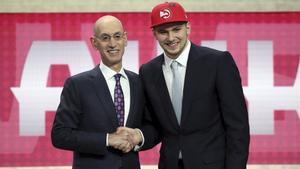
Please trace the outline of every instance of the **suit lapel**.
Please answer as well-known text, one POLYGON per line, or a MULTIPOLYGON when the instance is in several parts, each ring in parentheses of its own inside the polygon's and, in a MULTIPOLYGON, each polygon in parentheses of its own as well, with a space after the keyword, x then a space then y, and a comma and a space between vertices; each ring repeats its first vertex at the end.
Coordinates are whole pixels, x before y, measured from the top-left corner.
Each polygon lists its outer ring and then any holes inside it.
POLYGON ((152 70, 157 70, 154 72, 156 77, 155 82, 156 90, 157 90, 161 100, 160 103, 162 104, 159 106, 162 106, 164 110, 164 112, 166 112, 168 117, 173 125, 176 129, 179 129, 179 125, 177 121, 176 117, 172 104, 170 97, 165 80, 162 68, 162 65, 164 61, 163 55, 161 55, 157 57, 159 57, 159 61, 154 65, 156 67, 152 70))
POLYGON ((192 101, 191 99, 195 92, 194 89, 201 86, 194 86, 198 84, 196 83, 192 82, 197 79, 204 79, 204 77, 199 77, 203 75, 199 74, 202 72, 202 73, 205 72, 204 68, 203 63, 205 63, 201 59, 203 55, 202 53, 197 52, 197 46, 196 46, 193 44, 191 44, 191 49, 189 53, 187 65, 185 78, 184 83, 183 97, 182 106, 182 112, 181 125, 184 125, 187 120, 188 115, 190 106, 192 101))
POLYGON ((104 77, 98 65, 92 71, 92 82, 94 86, 95 90, 96 93, 104 108, 105 113, 109 116, 113 125, 113 126, 117 127, 118 125, 117 117, 116 114, 112 98, 108 87, 104 77))
POLYGON ((138 96, 136 95, 138 94, 136 89, 135 89, 137 86, 136 81, 130 73, 126 70, 125 71, 125 72, 127 76, 129 81, 130 91, 130 106, 128 116, 128 118, 125 126, 130 126, 128 127, 132 126, 133 121, 135 116, 136 110, 135 111, 136 105, 137 100, 136 100, 138 96))

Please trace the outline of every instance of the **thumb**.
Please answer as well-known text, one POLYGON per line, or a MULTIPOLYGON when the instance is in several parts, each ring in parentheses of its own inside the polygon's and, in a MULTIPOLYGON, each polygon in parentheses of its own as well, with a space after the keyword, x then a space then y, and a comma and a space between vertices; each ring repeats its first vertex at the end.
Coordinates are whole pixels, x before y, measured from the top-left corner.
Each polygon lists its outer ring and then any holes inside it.
POLYGON ((121 132, 126 130, 126 128, 124 127, 118 127, 116 131, 117 134, 121 133, 121 132))

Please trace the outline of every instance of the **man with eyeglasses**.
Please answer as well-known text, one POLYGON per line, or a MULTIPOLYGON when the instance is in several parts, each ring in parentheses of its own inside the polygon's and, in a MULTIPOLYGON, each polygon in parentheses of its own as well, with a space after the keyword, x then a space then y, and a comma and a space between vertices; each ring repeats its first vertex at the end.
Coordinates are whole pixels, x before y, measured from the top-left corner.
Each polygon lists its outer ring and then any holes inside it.
POLYGON ((102 169, 106 168, 113 169, 140 169, 138 152, 133 150, 139 148, 137 144, 142 144, 142 133, 137 129, 133 129, 140 127, 143 115, 144 103, 144 98, 141 84, 137 74, 124 69, 122 65, 122 59, 127 42, 127 35, 120 20, 113 16, 106 15, 97 20, 94 26, 94 35, 90 38, 93 48, 98 51, 101 56, 101 63, 91 70, 78 74, 67 79, 64 85, 59 106, 58 107, 53 125, 51 136, 53 145, 58 148, 73 151, 73 169, 102 169), (116 129, 123 126, 133 128, 131 134, 116 129))

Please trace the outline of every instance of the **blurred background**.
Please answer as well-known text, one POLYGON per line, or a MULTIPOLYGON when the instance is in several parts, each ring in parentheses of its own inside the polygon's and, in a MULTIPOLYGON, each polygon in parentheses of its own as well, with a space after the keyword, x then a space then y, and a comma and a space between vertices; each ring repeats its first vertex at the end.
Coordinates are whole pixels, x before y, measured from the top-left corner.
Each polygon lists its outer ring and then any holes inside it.
MULTIPOLYGON (((159 46, 153 37, 150 27, 150 12, 155 5, 164 1, 155 0, 149 1, 133 0, 0 0, 0 140, 0 169, 66 169, 71 168, 72 158, 72 152, 55 149, 52 145, 50 139, 50 131, 64 81, 67 77, 92 68, 100 62, 100 57, 93 49, 89 41, 94 23, 99 17, 109 14, 118 17, 123 23, 128 35, 128 44, 123 62, 125 68, 138 72, 139 66, 162 52, 159 46)), ((178 0, 187 11, 191 29, 190 40, 197 44, 231 52, 239 68, 243 86, 248 105, 251 134, 250 153, 248 163, 248 169, 300 169, 300 72, 299 68, 300 48, 300 0, 178 0)), ((153 149, 140 153, 140 157, 143 169, 157 169, 159 150, 159 145, 153 149)))

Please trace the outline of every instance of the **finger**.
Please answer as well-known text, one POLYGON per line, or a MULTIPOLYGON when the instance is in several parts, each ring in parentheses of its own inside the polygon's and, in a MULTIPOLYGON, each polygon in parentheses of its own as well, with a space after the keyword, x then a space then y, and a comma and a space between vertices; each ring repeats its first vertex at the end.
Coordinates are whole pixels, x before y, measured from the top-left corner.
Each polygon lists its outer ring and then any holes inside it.
POLYGON ((121 148, 122 152, 126 153, 130 151, 130 148, 127 146, 121 148))
POLYGON ((132 148, 131 144, 128 143, 126 146, 127 147, 125 147, 121 150, 125 153, 127 153, 131 151, 133 147, 132 148))
POLYGON ((129 142, 132 147, 135 146, 134 139, 130 133, 127 137, 128 142, 129 142))
POLYGON ((127 128, 126 130, 126 127, 118 127, 116 133, 119 133, 126 132, 127 128))
POLYGON ((125 149, 124 148, 123 153, 127 153, 131 151, 131 149, 125 149))

